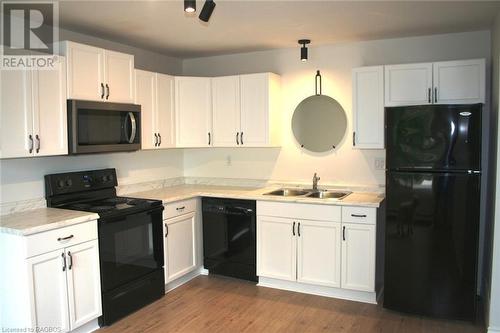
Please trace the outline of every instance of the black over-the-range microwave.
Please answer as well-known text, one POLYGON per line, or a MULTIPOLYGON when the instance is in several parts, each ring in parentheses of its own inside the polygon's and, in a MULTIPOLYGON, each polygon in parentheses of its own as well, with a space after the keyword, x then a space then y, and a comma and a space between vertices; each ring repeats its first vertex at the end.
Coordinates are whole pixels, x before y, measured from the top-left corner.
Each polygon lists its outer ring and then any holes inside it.
POLYGON ((112 103, 77 100, 67 100, 68 142, 69 154, 79 154, 133 151, 141 149, 141 106, 133 104, 112 103))

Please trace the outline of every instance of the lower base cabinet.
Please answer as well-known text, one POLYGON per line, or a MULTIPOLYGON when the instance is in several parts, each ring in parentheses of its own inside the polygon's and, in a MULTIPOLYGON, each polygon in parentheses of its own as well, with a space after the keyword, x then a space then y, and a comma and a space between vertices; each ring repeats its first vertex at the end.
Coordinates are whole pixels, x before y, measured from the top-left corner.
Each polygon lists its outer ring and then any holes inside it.
POLYGON ((22 236, 1 234, 1 261, 9 276, 2 278, 1 325, 3 329, 17 330, 22 329, 39 332, 66 332, 74 330, 102 315, 99 257, 96 220, 28 236, 22 236))
POLYGON ((167 284, 185 275, 194 270, 199 266, 197 241, 199 229, 197 221, 197 200, 191 200, 168 204, 173 206, 165 210, 164 229, 165 241, 164 245, 165 271, 165 283, 167 284))
POLYGON ((376 234, 376 208, 331 206, 327 207, 319 205, 266 202, 257 202, 257 273, 259 277, 283 280, 319 286, 338 288, 371 293, 375 292, 376 234))

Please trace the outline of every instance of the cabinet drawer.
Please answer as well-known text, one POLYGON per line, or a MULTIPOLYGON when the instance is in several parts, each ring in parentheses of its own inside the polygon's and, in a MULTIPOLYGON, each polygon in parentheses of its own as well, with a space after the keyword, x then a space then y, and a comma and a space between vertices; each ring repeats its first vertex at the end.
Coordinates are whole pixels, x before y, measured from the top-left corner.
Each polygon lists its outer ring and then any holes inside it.
POLYGON ((270 216, 287 218, 311 220, 330 221, 334 221, 341 222, 341 207, 332 205, 292 203, 277 202, 257 201, 257 215, 264 216, 270 216))
POLYGON ((376 208, 362 207, 348 206, 344 206, 346 207, 342 207, 342 222, 354 223, 375 224, 376 222, 376 208))
POLYGON ((169 203, 165 205, 165 209, 163 213, 163 220, 168 219, 196 211, 196 204, 197 200, 195 199, 191 199, 189 200, 185 200, 172 203, 169 203))
POLYGON ((77 244, 98 238, 97 221, 93 221, 82 223, 65 227, 27 236, 26 239, 27 257, 31 257, 37 255, 77 244))

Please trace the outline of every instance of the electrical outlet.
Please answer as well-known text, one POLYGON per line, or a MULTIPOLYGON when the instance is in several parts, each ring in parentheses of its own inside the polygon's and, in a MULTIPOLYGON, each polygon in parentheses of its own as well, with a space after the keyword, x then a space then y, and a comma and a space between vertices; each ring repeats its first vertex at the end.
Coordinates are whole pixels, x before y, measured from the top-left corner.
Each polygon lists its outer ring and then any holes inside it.
POLYGON ((379 157, 374 159, 374 164, 375 170, 385 170, 385 159, 379 157))
POLYGON ((227 155, 226 160, 226 166, 231 166, 232 164, 232 160, 231 155, 227 155))

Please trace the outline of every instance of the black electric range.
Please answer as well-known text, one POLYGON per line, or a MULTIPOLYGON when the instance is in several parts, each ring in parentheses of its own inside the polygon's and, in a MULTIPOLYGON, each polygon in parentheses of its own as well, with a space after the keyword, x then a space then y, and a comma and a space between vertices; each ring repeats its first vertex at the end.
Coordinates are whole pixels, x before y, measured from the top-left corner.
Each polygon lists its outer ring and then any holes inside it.
POLYGON ((53 174, 45 176, 46 198, 48 207, 52 207, 97 213, 99 217, 98 222, 99 251, 103 313, 99 320, 101 326, 108 325, 163 296, 165 291, 162 215, 163 208, 162 201, 116 196, 117 179, 115 168, 88 171, 53 174))

